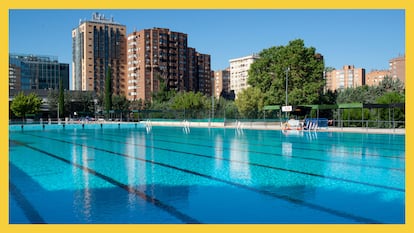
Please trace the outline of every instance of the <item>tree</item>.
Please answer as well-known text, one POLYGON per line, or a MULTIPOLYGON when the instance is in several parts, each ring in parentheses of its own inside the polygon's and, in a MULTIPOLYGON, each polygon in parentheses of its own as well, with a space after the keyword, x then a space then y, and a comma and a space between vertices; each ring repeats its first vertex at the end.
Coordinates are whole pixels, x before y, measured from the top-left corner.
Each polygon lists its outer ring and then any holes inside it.
POLYGON ((172 104, 172 108, 175 109, 187 109, 198 110, 202 109, 207 106, 206 101, 207 103, 206 97, 199 92, 196 93, 191 91, 189 92, 181 92, 177 93, 173 99, 172 104))
MULTIPOLYGON (((402 122, 405 121, 405 109, 403 108, 391 108, 389 109, 380 109, 379 112, 379 119, 383 119, 381 120, 387 119, 391 121, 391 119, 402 122)), ((405 102, 405 98, 404 94, 398 92, 398 91, 394 91, 392 92, 388 92, 381 96, 376 99, 378 100, 376 100, 378 104, 394 104, 403 103, 405 102)), ((396 126, 402 125, 404 128, 403 124, 398 123, 396 126)))
POLYGON ((339 92, 336 101, 338 103, 375 103, 376 98, 380 95, 381 95, 376 87, 369 86, 363 85, 365 86, 360 86, 353 88, 347 88, 340 91, 339 92))
POLYGON ((288 77, 288 105, 307 104, 317 104, 323 91, 324 82, 323 77, 324 63, 321 55, 316 53, 316 49, 312 47, 306 48, 303 40, 298 39, 289 42, 287 46, 272 47, 264 50, 259 53, 259 58, 250 66, 248 84, 259 89, 265 95, 264 102, 265 105, 272 105, 276 104, 285 105, 286 74, 288 77))
POLYGON ((324 69, 326 73, 334 71, 336 69, 333 67, 325 67, 325 69, 324 69))
MULTIPOLYGON (((59 101, 59 95, 58 91, 54 90, 49 90, 49 92, 47 98, 47 102, 49 106, 50 115, 55 115, 55 112, 57 115, 57 108, 59 101)), ((53 116, 48 116, 51 117, 53 116)))
POLYGON ((130 103, 124 95, 113 95, 112 98, 112 104, 113 110, 115 110, 116 115, 122 119, 123 114, 127 113, 129 109, 130 103))
POLYGON ((175 91, 169 90, 166 83, 164 79, 162 79, 159 75, 158 79, 159 85, 159 90, 153 93, 152 99, 153 97, 153 102, 165 102, 171 100, 175 95, 176 94, 175 91))
POLYGON ((393 79, 387 76, 376 86, 368 86, 364 85, 353 88, 347 88, 339 91, 337 98, 337 103, 351 103, 355 102, 364 103, 377 103, 377 99, 382 96, 388 93, 398 93, 403 95, 405 91, 403 83, 398 79, 393 79))
POLYGON ((386 76, 385 76, 378 86, 380 92, 396 92, 403 93, 405 89, 404 87, 404 83, 398 79, 393 79, 392 77, 386 76))
POLYGON ((338 94, 336 90, 334 91, 328 89, 324 94, 320 96, 320 98, 319 103, 324 104, 335 104, 337 99, 337 96, 338 94))
POLYGON ((178 92, 171 100, 171 108, 175 110, 183 110, 185 113, 185 118, 198 118, 202 117, 205 112, 204 110, 207 110, 211 108, 211 101, 208 100, 206 96, 205 96, 200 92, 195 92, 189 91, 191 92, 178 92))
POLYGON ((235 103, 236 102, 232 100, 228 100, 222 97, 220 97, 216 103, 215 110, 216 108, 216 115, 217 117, 228 118, 236 118, 238 114, 238 109, 235 103))
POLYGON ((263 108, 264 104, 264 95, 260 89, 256 87, 249 87, 245 89, 244 89, 239 93, 237 98, 235 101, 238 110, 242 117, 247 118, 258 118, 263 108))
POLYGON ((42 99, 38 97, 36 93, 30 93, 30 94, 26 96, 23 92, 19 92, 14 98, 11 105, 11 109, 14 114, 19 117, 22 117, 24 122, 27 113, 28 114, 35 114, 39 112, 41 104, 42 104, 42 99))
POLYGON ((122 111, 127 111, 129 109, 130 103, 125 96, 121 95, 113 95, 112 98, 113 109, 115 110, 122 111))
POLYGON ((105 82, 105 110, 107 115, 109 115, 109 112, 112 108, 112 82, 111 71, 111 67, 109 66, 107 66, 105 82))
POLYGON ((144 104, 142 99, 140 98, 141 99, 131 101, 130 104, 131 111, 132 110, 140 110, 144 109, 144 104))
POLYGON ((59 115, 60 117, 64 117, 65 113, 65 103, 64 92, 62 80, 61 78, 59 81, 59 98, 58 102, 59 110, 59 115))
POLYGON ((88 91, 87 92, 81 91, 83 92, 78 92, 76 98, 79 104, 78 107, 77 111, 81 111, 83 116, 90 116, 90 114, 93 114, 95 110, 94 101, 94 97, 92 92, 88 91))
POLYGON ((399 103, 403 103, 405 102, 405 98, 404 94, 397 92, 388 92, 383 95, 377 98, 376 102, 379 104, 388 104, 399 103))

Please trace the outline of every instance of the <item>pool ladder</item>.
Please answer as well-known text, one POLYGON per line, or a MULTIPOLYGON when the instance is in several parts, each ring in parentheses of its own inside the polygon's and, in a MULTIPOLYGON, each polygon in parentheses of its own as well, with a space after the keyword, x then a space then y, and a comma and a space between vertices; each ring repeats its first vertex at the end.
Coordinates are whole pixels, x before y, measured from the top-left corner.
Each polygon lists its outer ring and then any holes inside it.
POLYGON ((185 134, 189 134, 190 132, 190 122, 188 120, 184 120, 183 123, 183 131, 185 134))
POLYGON ((148 133, 150 133, 152 129, 152 124, 150 120, 148 119, 147 118, 145 125, 147 134, 148 133))
POLYGON ((242 135, 244 133, 243 130, 243 126, 241 122, 237 120, 235 123, 236 134, 238 135, 242 135))

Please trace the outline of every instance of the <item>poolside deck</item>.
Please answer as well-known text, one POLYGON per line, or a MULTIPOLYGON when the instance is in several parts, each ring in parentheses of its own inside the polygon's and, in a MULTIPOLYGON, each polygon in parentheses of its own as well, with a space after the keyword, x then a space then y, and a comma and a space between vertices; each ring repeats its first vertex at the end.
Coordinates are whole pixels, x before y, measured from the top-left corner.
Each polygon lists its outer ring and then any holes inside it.
MULTIPOLYGON (((193 122, 189 121, 190 127, 202 127, 225 128, 235 128, 239 127, 242 129, 248 129, 271 130, 281 130, 280 124, 272 122, 242 122, 238 125, 234 122, 227 123, 219 122, 193 122)), ((376 128, 347 127, 326 127, 328 128, 319 129, 316 131, 327 132, 350 132, 365 133, 388 134, 405 134, 406 131, 405 128, 392 129, 376 128)), ((150 124, 154 126, 183 126, 183 122, 179 121, 175 122, 167 121, 155 121, 150 124)))
MULTIPOLYGON (((71 122, 59 124, 41 124, 9 125, 9 130, 13 131, 18 130, 40 130, 47 128, 56 129, 60 127, 68 129, 75 128, 99 128, 106 127, 104 128, 131 127, 145 127, 148 122, 152 126, 165 126, 184 127, 184 123, 191 127, 216 128, 254 129, 261 130, 281 130, 281 124, 274 122, 224 122, 208 122, 188 121, 185 123, 182 121, 157 121, 125 122, 102 121, 100 122, 89 122, 85 123, 71 122)), ((406 128, 391 129, 376 128, 347 127, 326 127, 315 131, 324 132, 350 132, 363 133, 386 134, 406 134, 406 128)))

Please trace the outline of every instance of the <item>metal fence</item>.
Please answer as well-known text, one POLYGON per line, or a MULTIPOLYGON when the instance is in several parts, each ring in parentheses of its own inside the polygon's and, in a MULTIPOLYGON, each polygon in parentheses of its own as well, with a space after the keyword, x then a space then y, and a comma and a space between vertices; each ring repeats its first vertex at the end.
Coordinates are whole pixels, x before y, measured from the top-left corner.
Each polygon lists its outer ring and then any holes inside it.
POLYGON ((341 128, 346 127, 353 127, 372 128, 386 128, 390 129, 405 128, 405 121, 384 120, 333 120, 333 126, 341 128))
MULTIPOLYGON (((223 123, 223 125, 230 125, 239 122, 252 125, 256 124, 271 125, 278 125, 295 116, 289 116, 286 118, 284 114, 268 115, 270 114, 264 115, 260 118, 244 118, 236 113, 227 113, 224 111, 215 112, 214 116, 212 111, 182 110, 146 110, 142 111, 137 111, 115 115, 110 119, 106 119, 105 121, 116 122, 137 122, 150 120, 151 121, 180 121, 187 120, 193 122, 210 122, 223 123)), ((395 120, 391 118, 388 120, 369 120, 342 119, 337 117, 337 114, 333 114, 333 118, 329 119, 329 123, 328 127, 333 127, 344 128, 349 127, 372 128, 394 129, 405 128, 405 120, 395 120)), ((23 122, 21 119, 17 120, 10 120, 9 125, 18 124, 60 124, 83 123, 98 123, 104 121, 103 119, 94 116, 89 118, 63 118, 59 119, 55 118, 44 119, 40 118, 27 119, 23 122)), ((299 120, 304 120, 304 118, 295 118, 299 120)))

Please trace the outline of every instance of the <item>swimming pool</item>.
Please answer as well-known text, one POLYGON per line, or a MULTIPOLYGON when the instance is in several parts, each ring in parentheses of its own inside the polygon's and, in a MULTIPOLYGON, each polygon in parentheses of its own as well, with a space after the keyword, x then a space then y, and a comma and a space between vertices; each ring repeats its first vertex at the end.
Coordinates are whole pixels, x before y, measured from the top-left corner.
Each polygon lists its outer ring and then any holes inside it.
POLYGON ((149 128, 141 127, 94 129, 76 128, 41 130, 14 130, 9 132, 9 223, 15 223, 327 223, 405 223, 405 135, 319 132, 309 132, 285 134, 281 131, 208 128, 154 127, 149 128))

